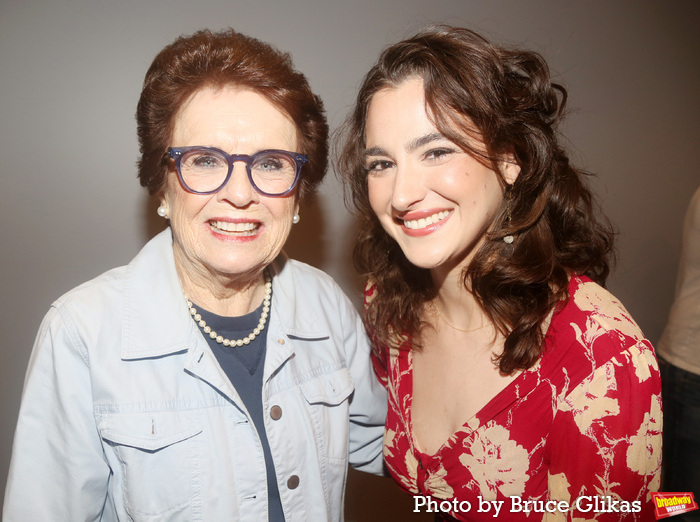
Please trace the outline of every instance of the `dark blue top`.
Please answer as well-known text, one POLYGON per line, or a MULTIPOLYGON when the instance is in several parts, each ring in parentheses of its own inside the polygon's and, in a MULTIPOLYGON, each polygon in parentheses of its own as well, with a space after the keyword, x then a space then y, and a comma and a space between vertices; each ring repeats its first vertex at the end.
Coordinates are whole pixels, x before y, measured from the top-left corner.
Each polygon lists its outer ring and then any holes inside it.
MULTIPOLYGON (((247 345, 239 347, 227 347, 218 343, 202 332, 224 372, 241 398, 251 417, 260 439, 265 458, 267 477, 269 522, 284 522, 285 518, 282 507, 272 458, 263 420, 262 384, 266 347, 267 325, 256 338, 247 345)), ((202 309, 193 303, 198 312, 213 331, 227 339, 237 340, 248 336, 258 324, 262 311, 262 304, 252 313, 239 317, 226 317, 217 315, 202 309)))

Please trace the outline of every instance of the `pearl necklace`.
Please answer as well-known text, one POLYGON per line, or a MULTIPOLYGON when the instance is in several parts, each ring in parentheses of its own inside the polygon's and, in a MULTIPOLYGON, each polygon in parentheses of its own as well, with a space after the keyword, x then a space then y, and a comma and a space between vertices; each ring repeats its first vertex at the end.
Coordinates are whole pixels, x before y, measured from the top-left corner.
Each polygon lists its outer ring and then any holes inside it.
POLYGON ((223 336, 219 335, 209 327, 188 298, 187 303, 190 314, 198 325, 210 338, 215 340, 218 344, 222 344, 227 347, 239 347, 247 345, 257 337, 264 328, 269 314, 271 297, 271 277, 266 272, 265 277, 265 293, 262 312, 258 325, 249 335, 242 339, 233 340, 224 338, 223 336))

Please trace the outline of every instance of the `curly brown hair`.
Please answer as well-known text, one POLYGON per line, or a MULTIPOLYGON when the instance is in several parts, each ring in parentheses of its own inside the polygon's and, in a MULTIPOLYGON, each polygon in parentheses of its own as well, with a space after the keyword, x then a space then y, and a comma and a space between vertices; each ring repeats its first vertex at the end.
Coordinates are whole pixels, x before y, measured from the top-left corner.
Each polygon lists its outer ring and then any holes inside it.
POLYGON ((411 78, 423 78, 427 111, 439 132, 499 174, 507 196, 486 240, 463 273, 465 285, 505 339, 504 351, 498 358, 499 369, 504 375, 529 368, 540 358, 544 345, 543 323, 555 306, 566 301, 569 275, 582 273, 603 286, 613 257, 614 230, 597 208, 583 178, 589 174, 572 167, 555 130, 563 117, 567 94, 564 87, 552 81, 546 61, 536 52, 497 46, 469 29, 436 26, 385 49, 361 85, 355 107, 336 137, 337 159, 336 169, 345 179, 346 198, 351 200, 361 222, 353 256, 357 270, 377 286, 376 296, 366 306, 365 321, 381 357, 388 346, 397 346, 392 332, 406 333, 417 339, 426 322, 422 320, 425 304, 437 295, 428 270, 411 265, 395 241, 384 230, 369 204, 366 170, 363 161, 366 116, 370 102, 376 92, 394 87, 411 78), (505 154, 513 158, 521 170, 513 185, 507 185, 498 165, 505 154), (504 243, 503 236, 515 235, 513 244, 504 243), (474 148, 473 143, 483 142, 486 152, 474 148))
POLYGON ((293 121, 297 129, 298 151, 307 155, 310 159, 301 172, 298 194, 302 200, 315 191, 325 175, 328 163, 328 127, 322 101, 313 93, 305 76, 295 70, 290 56, 259 40, 229 29, 219 32, 203 30, 188 36, 181 36, 157 55, 146 74, 136 114, 138 135, 141 155, 138 165, 140 183, 153 195, 159 194, 164 188, 167 170, 166 152, 171 140, 176 115, 185 102, 203 88, 233 86, 249 89, 263 96, 293 121))

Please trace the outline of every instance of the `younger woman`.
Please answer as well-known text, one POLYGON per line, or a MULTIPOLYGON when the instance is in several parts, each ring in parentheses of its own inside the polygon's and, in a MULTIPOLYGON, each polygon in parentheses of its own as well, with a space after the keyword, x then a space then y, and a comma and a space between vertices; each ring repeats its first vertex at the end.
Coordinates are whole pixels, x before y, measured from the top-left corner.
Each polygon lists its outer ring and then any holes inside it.
POLYGON ((357 267, 367 279, 365 320, 375 344, 375 369, 389 391, 389 410, 384 441, 384 459, 395 480, 411 494, 430 496, 459 520, 493 520, 496 507, 479 512, 480 501, 503 501, 500 515, 508 520, 646 520, 654 516, 649 492, 658 490, 662 423, 659 372, 653 349, 622 305, 603 288, 609 269, 614 233, 596 210, 582 173, 571 165, 555 133, 567 99, 565 89, 551 81, 546 63, 537 53, 500 47, 465 29, 438 27, 387 48, 362 82, 355 109, 345 125, 339 167, 345 176, 362 225, 355 255, 357 267))

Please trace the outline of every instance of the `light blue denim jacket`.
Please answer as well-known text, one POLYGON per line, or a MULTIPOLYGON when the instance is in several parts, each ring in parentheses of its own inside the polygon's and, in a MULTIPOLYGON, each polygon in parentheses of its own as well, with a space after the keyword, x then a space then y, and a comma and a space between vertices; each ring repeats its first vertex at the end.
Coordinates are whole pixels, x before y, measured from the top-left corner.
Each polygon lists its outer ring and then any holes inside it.
MULTIPOLYGON (((175 270, 170 230, 156 236, 128 266, 114 269, 73 290, 55 302, 41 325, 29 365, 15 438, 4 508, 5 521, 182 521, 267 520, 267 489, 264 457, 258 434, 234 387, 225 376, 196 324, 190 317, 175 270)), ((282 505, 287 521, 342 520, 347 464, 376 474, 382 471, 381 445, 386 408, 385 392, 372 373, 367 338, 354 307, 330 277, 313 268, 281 256, 272 264, 273 290, 262 391, 266 430, 277 476, 282 505), (282 415, 275 421, 269 414, 273 406, 280 406, 282 415)))

